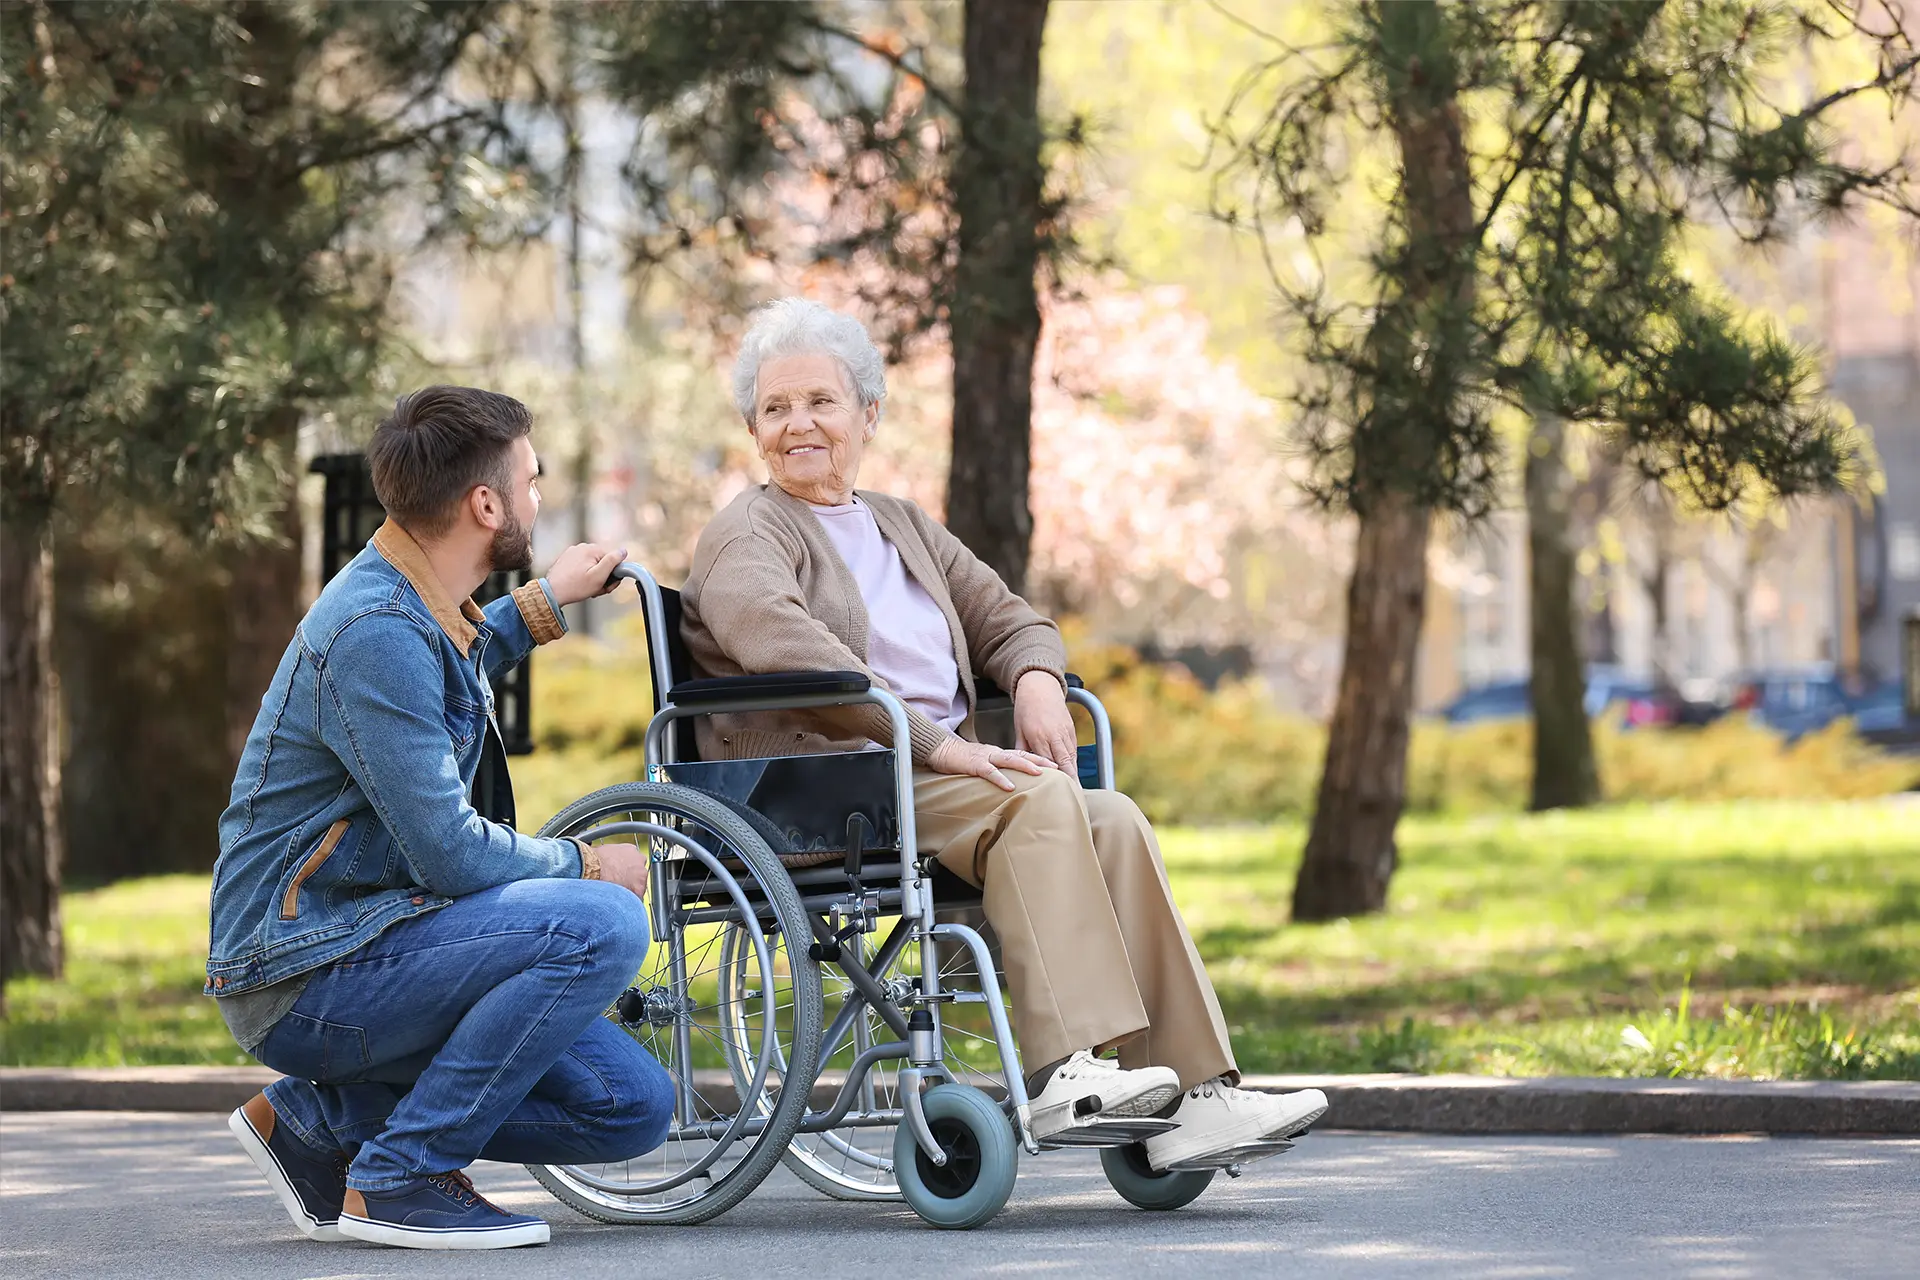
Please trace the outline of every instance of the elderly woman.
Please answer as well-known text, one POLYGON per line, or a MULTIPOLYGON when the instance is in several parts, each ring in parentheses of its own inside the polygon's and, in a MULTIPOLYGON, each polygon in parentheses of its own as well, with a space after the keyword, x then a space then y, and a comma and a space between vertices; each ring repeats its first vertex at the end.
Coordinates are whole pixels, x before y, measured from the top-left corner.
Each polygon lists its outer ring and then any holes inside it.
MULTIPOLYGON (((759 310, 746 333, 733 377, 735 398, 772 482, 743 492, 703 531, 683 594, 685 642, 700 675, 723 676, 807 669, 860 669, 907 706, 920 849, 984 892, 984 912, 1001 939, 1019 1044, 1030 1067, 1036 1137, 1067 1128, 1081 1099, 1098 1096, 1103 1117, 1171 1116, 1179 1127, 1147 1143, 1149 1162, 1160 1168, 1299 1131, 1321 1116, 1327 1101, 1317 1090, 1275 1097, 1242 1090, 1216 996, 1173 900, 1152 828, 1127 796, 1079 786, 1064 682, 1065 652, 1058 631, 914 502, 855 488, 864 451, 875 436, 886 391, 882 359, 859 322, 804 299, 785 299, 759 310), (978 672, 1013 693, 1018 749, 1006 750, 970 738, 978 672)), ((709 760, 860 749, 890 737, 886 715, 870 706, 716 716, 701 722, 701 751, 709 760)))

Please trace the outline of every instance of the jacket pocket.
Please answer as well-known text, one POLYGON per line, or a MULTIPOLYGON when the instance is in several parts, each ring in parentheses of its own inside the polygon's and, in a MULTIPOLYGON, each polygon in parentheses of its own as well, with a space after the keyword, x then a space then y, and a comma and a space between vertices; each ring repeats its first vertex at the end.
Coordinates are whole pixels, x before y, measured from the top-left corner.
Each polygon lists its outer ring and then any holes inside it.
POLYGON ((470 747, 486 723, 488 712, 485 707, 475 705, 454 695, 447 695, 445 702, 445 716, 446 726, 456 754, 463 752, 470 747))
POLYGON ((280 919, 291 920, 298 917, 298 894, 304 883, 313 875, 336 848, 350 826, 349 820, 342 819, 335 822, 328 830, 320 845, 307 858, 298 869, 284 894, 280 919))

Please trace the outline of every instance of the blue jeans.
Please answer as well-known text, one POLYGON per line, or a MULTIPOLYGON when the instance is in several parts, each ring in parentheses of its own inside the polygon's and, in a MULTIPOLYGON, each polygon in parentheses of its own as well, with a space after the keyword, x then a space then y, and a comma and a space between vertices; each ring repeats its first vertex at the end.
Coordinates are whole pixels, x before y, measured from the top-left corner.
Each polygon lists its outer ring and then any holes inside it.
POLYGON ((260 1061, 287 1076, 266 1090, 277 1116, 311 1146, 350 1155, 348 1186, 364 1191, 388 1190, 416 1177, 463 1168, 477 1158, 519 1163, 601 1163, 633 1158, 664 1142, 675 1096, 667 1071, 619 1026, 599 1015, 633 980, 647 953, 649 928, 645 904, 623 887, 593 880, 522 880, 461 897, 439 910, 401 921, 343 959, 315 972, 298 1001, 255 1052, 260 1061))

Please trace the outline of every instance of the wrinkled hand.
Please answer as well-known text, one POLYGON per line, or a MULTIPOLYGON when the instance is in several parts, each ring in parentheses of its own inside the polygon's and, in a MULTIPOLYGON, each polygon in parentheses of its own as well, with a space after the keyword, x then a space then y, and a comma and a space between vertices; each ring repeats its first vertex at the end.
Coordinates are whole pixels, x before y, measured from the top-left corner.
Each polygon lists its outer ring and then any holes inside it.
POLYGON ((626 557, 626 548, 608 548, 592 543, 581 543, 569 547, 558 555, 546 576, 557 602, 563 606, 604 595, 613 590, 618 583, 609 580, 610 575, 626 557))
POLYGON ((1077 775, 1077 733, 1067 705, 1061 681, 1046 671, 1034 670, 1021 675, 1014 693, 1014 720, 1017 747, 1044 757, 1070 775, 1077 775))
POLYGON ((1011 750, 987 744, 970 742, 956 737, 943 742, 928 758, 928 768, 942 774, 980 777, 1009 792, 1014 790, 1014 784, 999 770, 1002 766, 1035 776, 1057 767, 1048 757, 1021 750, 1011 750))
POLYGON ((616 843, 597 843, 592 846, 600 859, 601 880, 623 886, 644 900, 649 886, 649 856, 646 850, 634 844, 616 843))

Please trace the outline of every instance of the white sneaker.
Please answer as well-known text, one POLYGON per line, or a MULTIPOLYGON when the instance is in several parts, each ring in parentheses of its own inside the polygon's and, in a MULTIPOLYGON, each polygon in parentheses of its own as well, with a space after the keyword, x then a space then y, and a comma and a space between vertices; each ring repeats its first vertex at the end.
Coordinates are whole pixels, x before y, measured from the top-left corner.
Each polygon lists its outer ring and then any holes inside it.
POLYGON ((1244 1144, 1288 1138, 1311 1125, 1327 1111, 1328 1101, 1322 1090, 1312 1089, 1277 1095, 1234 1088, 1219 1077, 1191 1089, 1173 1118, 1180 1127, 1145 1142, 1149 1165, 1156 1170, 1214 1156, 1244 1144))
POLYGON ((1081 1049, 1056 1070, 1041 1093, 1030 1101, 1033 1137, 1040 1141, 1073 1125, 1076 1120, 1139 1118, 1153 1115, 1179 1096, 1178 1073, 1167 1067, 1150 1067, 1128 1070, 1081 1049))

